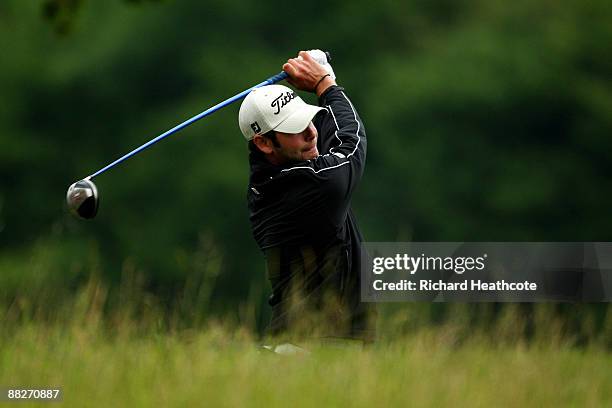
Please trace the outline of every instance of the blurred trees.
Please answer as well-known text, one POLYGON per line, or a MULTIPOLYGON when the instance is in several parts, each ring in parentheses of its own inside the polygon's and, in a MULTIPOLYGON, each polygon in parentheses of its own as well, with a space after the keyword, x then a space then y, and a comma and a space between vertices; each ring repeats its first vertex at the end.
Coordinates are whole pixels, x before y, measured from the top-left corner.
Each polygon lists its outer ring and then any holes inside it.
POLYGON ((332 51, 334 68, 364 119, 370 140, 369 161, 364 179, 353 202, 366 239, 374 241, 417 240, 448 240, 609 241, 612 224, 609 212, 612 140, 612 64, 608 49, 612 39, 612 12, 607 1, 453 1, 367 2, 313 1, 283 9, 277 2, 195 1, 151 1, 136 7, 128 1, 49 0, 41 2, 7 1, 0 6, 0 175, 0 269, 4 299, 28 295, 33 281, 64 288, 76 287, 94 271, 113 285, 135 271, 145 277, 147 288, 173 301, 186 284, 205 285, 212 307, 219 311, 233 310, 240 301, 260 305, 267 292, 262 259, 250 235, 245 199, 248 170, 245 145, 237 126, 237 104, 203 120, 97 179, 102 201, 99 216, 92 222, 76 221, 66 214, 63 203, 67 186, 183 120, 273 74, 300 49, 320 48, 332 51))

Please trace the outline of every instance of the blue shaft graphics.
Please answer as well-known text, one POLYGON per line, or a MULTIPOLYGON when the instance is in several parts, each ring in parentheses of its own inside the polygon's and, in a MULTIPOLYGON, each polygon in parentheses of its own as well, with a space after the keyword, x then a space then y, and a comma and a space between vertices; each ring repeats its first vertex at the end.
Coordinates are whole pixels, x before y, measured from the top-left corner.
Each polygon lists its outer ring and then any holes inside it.
POLYGON ((230 104, 247 96, 252 90, 260 87, 277 83, 287 78, 287 74, 285 72, 281 72, 254 86, 236 95, 221 102, 198 114, 176 126, 135 149, 99 170, 86 178, 86 180, 90 180, 103 173, 124 161, 133 156, 148 148, 156 143, 178 131, 230 104))

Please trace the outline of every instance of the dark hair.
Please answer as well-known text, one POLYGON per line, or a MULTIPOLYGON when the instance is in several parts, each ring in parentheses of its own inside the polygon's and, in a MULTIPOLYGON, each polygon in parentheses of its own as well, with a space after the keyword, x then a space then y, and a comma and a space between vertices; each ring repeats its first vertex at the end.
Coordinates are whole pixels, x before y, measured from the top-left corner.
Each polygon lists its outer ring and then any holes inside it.
MULTIPOLYGON (((273 145, 278 148, 281 148, 280 144, 277 139, 276 133, 273 129, 261 135, 263 137, 268 139, 272 141, 273 145)), ((251 149, 255 148, 256 149, 257 148, 252 139, 249 142, 251 149)))

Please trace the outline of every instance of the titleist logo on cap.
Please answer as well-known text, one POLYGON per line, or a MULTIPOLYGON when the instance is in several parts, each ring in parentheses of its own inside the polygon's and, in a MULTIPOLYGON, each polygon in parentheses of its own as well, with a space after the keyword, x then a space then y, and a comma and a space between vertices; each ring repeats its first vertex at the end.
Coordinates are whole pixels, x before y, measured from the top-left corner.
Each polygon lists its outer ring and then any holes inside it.
POLYGON ((272 108, 276 108, 276 112, 273 113, 277 115, 283 107, 287 105, 290 101, 296 97, 295 93, 291 91, 283 93, 282 93, 276 98, 272 101, 271 106, 272 108))

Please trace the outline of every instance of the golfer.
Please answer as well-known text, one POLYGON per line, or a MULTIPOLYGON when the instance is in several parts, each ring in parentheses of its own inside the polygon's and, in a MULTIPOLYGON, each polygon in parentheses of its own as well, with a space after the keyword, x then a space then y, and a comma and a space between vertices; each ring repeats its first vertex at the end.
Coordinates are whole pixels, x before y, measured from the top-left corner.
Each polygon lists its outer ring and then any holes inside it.
POLYGON ((336 84, 334 71, 320 50, 300 51, 299 56, 288 60, 282 69, 289 75, 288 82, 298 90, 316 93, 320 106, 307 105, 291 88, 279 85, 265 86, 254 90, 244 99, 239 112, 239 126, 249 145, 250 178, 248 192, 249 216, 255 240, 265 255, 268 279, 273 287, 269 302, 272 312, 269 330, 272 336, 282 336, 290 333, 311 338, 344 338, 371 342, 374 338, 374 311, 371 305, 360 302, 361 235, 350 207, 352 195, 362 176, 366 157, 366 137, 363 123, 343 88, 336 84))

